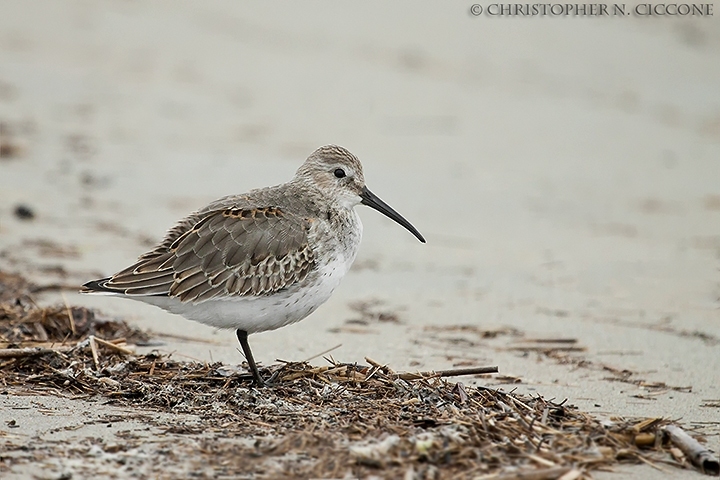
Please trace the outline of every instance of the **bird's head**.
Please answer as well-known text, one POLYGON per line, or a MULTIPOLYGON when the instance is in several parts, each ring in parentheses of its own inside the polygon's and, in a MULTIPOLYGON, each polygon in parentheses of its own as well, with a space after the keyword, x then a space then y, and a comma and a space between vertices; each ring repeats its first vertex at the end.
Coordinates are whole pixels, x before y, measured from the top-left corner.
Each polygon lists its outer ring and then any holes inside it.
POLYGON ((369 190, 365 184, 362 165, 358 159, 345 148, 334 145, 326 145, 313 152, 298 170, 295 179, 311 183, 330 201, 341 208, 351 209, 360 204, 366 205, 382 213, 407 229, 421 241, 425 243, 424 237, 403 217, 369 190))

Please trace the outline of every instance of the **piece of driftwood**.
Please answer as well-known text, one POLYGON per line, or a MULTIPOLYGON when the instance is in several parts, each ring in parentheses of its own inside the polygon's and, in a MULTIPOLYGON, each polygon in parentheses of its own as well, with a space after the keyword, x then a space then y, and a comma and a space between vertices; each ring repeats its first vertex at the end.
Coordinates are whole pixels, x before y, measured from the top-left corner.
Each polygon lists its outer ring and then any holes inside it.
POLYGON ((551 351, 568 352, 583 352, 587 351, 587 347, 567 346, 563 344, 556 345, 549 344, 545 345, 527 345, 510 347, 505 350, 512 351, 532 351, 543 352, 553 350, 551 351))
POLYGON ((520 342, 529 343, 547 343, 556 344, 560 343, 565 344, 574 344, 578 343, 578 339, 572 338, 538 338, 534 339, 524 339, 520 342))
POLYGON ((682 429, 675 425, 668 425, 663 428, 672 443, 678 447, 691 461, 694 465, 701 469, 703 473, 716 476, 720 474, 720 463, 716 457, 706 448, 696 440, 690 436, 682 429))

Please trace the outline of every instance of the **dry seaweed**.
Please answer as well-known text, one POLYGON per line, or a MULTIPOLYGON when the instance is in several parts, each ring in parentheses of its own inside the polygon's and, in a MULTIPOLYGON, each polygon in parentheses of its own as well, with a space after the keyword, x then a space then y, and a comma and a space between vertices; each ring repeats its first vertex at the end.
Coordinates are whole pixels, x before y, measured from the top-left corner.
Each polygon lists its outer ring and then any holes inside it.
POLYGON ((326 357, 327 365, 315 366, 308 363, 281 362, 262 369, 272 385, 261 390, 251 387, 251 376, 242 368, 215 363, 183 362, 158 354, 134 355, 124 344, 125 331, 104 331, 97 327, 99 314, 74 307, 43 309, 15 304, 1 306, 0 333, 21 348, 40 340, 35 325, 40 324, 48 337, 66 339, 64 347, 46 346, 36 354, 0 359, 0 384, 6 392, 44 394, 89 398, 146 412, 156 411, 196 415, 197 424, 164 424, 167 433, 198 436, 194 453, 200 464, 213 465, 213 477, 249 475, 255 478, 330 478, 379 476, 394 478, 589 478, 590 472, 625 462, 687 466, 682 453, 668 442, 663 432, 672 422, 662 419, 616 419, 602 422, 572 406, 543 398, 447 381, 436 372, 415 373, 398 372, 369 358, 366 365, 342 363, 326 357), (253 442, 238 442, 231 439, 253 439, 253 442))
MULTIPOLYGON (((261 439, 250 458, 210 444, 205 447, 223 459, 225 467, 237 473, 252 473, 268 459, 302 454, 304 462, 278 462, 269 476, 340 477, 348 473, 360 477, 377 470, 390 477, 401 477, 410 466, 419 472, 435 466, 444 477, 502 473, 579 470, 581 479, 589 471, 623 462, 660 462, 682 465, 671 457, 667 443, 646 442, 647 435, 654 439, 669 422, 658 418, 648 422, 618 419, 604 424, 571 406, 535 397, 449 382, 437 377, 408 380, 384 366, 365 366, 333 362, 320 367, 302 363, 283 363, 271 366, 263 373, 272 375, 274 385, 265 389, 253 389, 248 372, 216 363, 182 362, 154 354, 135 356, 107 349, 99 354, 99 369, 95 365, 88 339, 70 350, 14 359, 0 366, 0 381, 5 389, 47 394, 103 398, 107 403, 145 409, 197 415, 202 423, 197 432, 221 428, 224 437, 252 437, 261 439)), ((187 431, 170 426, 168 432, 193 434, 187 431)), ((532 478, 558 478, 553 475, 532 478)))
POLYGON ((58 343, 74 343, 85 339, 92 335, 108 340, 124 339, 132 343, 143 343, 149 339, 148 334, 130 326, 125 322, 106 317, 93 310, 82 307, 62 305, 47 307, 37 306, 32 295, 47 288, 36 286, 17 275, 0 272, 0 348, 8 348, 21 345, 25 347, 58 343))

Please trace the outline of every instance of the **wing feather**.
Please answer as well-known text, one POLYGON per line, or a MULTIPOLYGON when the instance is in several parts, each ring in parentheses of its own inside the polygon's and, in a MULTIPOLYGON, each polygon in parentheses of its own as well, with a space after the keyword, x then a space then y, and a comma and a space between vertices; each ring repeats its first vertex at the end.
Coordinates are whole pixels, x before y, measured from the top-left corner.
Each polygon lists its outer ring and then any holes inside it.
POLYGON ((246 296, 271 294, 304 280, 314 265, 314 254, 308 243, 309 221, 296 215, 288 214, 276 207, 258 208, 222 208, 195 214, 171 229, 158 247, 140 257, 136 263, 116 274, 103 282, 102 289, 129 295, 161 295, 179 298, 182 302, 199 302, 220 296, 246 296))

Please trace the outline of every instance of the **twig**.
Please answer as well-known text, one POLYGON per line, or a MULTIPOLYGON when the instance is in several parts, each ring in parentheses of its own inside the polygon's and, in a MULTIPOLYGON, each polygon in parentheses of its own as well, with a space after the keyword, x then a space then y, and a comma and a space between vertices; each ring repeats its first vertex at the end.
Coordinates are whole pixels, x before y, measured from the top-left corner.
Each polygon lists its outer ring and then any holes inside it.
POLYGON ((642 455, 641 454, 637 454, 636 456, 639 460, 653 468, 663 472, 668 473, 668 470, 663 468, 646 458, 642 455))
MULTIPOLYGON (((648 418, 632 426, 632 430, 638 433, 644 432, 656 426, 664 420, 660 417, 656 417, 654 418, 648 418)), ((654 433, 653 436, 654 438, 654 433)))
POLYGON ((89 337, 89 342, 91 349, 93 360, 95 367, 95 369, 99 371, 99 359, 97 347, 96 338, 96 337, 92 335, 90 336, 89 337))
POLYGON ((498 373, 498 366, 488 366, 484 367, 473 367, 436 371, 434 375, 441 377, 447 377, 468 375, 483 374, 498 373))
POLYGON ((132 355, 134 352, 128 349, 105 340, 98 337, 93 336, 94 341, 110 349, 126 355, 132 355))
POLYGON ((546 467, 550 467, 554 468, 558 466, 557 465, 556 463, 538 456, 533 454, 528 454, 527 457, 537 463, 546 467))
POLYGON ((366 377, 365 380, 367 381, 371 379, 379 370, 380 372, 381 367, 372 367, 369 373, 366 377))
POLYGON ((389 373, 393 371, 388 368, 387 364, 383 365, 369 357, 366 356, 365 359, 371 366, 376 367, 382 369, 385 373, 389 373))
POLYGON ((717 458, 713 457, 712 453, 697 441, 688 435, 684 430, 677 426, 673 425, 662 427, 669 437, 672 443, 678 447, 703 473, 716 476, 720 474, 720 463, 717 458))
POLYGON ((70 324, 70 328, 73 336, 76 335, 76 327, 74 317, 72 313, 72 311, 68 303, 65 295, 64 292, 60 292, 65 306, 69 321, 70 324))
POLYGON ((0 349, 0 358, 18 358, 36 356, 51 353, 65 352, 69 351, 73 348, 71 347, 43 348, 35 347, 37 348, 20 348, 0 349))
POLYGON ((549 408, 547 407, 545 407, 542 414, 540 423, 543 425, 547 425, 547 421, 549 413, 549 408))
POLYGON ((456 376, 473 375, 494 373, 498 372, 498 366, 488 366, 486 367, 472 367, 446 370, 419 372, 415 373, 407 372, 402 372, 397 374, 398 378, 405 380, 416 380, 422 378, 452 377, 456 376))

